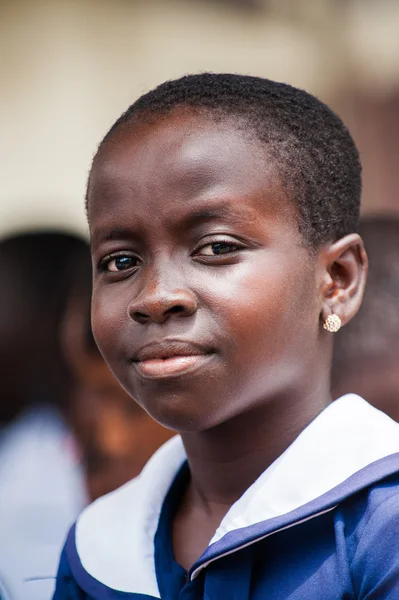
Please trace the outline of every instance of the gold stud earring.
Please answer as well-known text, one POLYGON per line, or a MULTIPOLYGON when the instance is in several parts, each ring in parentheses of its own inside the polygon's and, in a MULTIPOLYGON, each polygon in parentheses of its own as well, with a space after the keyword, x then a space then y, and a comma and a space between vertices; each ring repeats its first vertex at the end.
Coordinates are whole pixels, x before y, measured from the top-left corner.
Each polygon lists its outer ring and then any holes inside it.
POLYGON ((339 316, 335 314, 330 314, 326 319, 323 325, 324 329, 333 333, 338 332, 342 325, 342 322, 339 316))

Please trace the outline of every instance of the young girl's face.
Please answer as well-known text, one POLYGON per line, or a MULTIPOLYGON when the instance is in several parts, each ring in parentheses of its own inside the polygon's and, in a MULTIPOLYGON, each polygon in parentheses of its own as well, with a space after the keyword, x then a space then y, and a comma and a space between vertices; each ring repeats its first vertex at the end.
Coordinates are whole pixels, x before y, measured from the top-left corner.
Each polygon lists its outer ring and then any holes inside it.
POLYGON ((89 214, 94 268, 93 325, 96 340, 111 369, 124 387, 155 419, 178 431, 199 430, 210 428, 261 404, 295 395, 311 379, 319 344, 321 303, 316 258, 309 253, 300 234, 295 203, 286 197, 273 162, 260 142, 227 120, 217 122, 206 116, 176 110, 167 116, 151 122, 126 126, 117 131, 101 150, 92 169, 89 190, 89 214))

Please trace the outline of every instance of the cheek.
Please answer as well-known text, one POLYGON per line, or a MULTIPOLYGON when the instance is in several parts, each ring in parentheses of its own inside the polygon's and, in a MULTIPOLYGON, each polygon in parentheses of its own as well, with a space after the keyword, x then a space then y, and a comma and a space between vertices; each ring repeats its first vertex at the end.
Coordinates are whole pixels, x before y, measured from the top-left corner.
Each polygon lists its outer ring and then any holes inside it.
POLYGON ((128 310, 124 307, 122 295, 117 292, 115 286, 107 286, 101 288, 101 292, 97 287, 94 287, 92 301, 92 329, 95 340, 102 354, 107 362, 111 362, 118 350, 118 345, 116 342, 119 334, 123 329, 126 324, 125 316, 128 310))
POLYGON ((241 351, 237 354, 239 361, 245 352, 247 366, 251 366, 251 361, 277 360, 284 354, 298 352, 298 345, 307 343, 312 330, 316 339, 318 332, 317 299, 315 275, 314 270, 306 264, 300 265, 294 258, 284 267, 284 262, 276 257, 275 261, 268 259, 244 265, 229 277, 220 281, 218 293, 213 301, 218 307, 218 315, 224 322, 220 325, 228 331, 236 349, 241 351))

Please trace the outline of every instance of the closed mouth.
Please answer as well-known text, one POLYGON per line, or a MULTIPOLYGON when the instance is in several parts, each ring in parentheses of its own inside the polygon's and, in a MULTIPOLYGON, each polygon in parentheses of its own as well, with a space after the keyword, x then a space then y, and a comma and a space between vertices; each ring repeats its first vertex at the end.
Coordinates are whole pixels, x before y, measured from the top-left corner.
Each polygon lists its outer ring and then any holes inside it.
POLYGON ((152 343, 145 346, 136 353, 133 359, 133 362, 142 362, 150 360, 166 360, 172 358, 184 356, 193 356, 206 355, 211 353, 210 349, 205 348, 204 346, 189 342, 174 340, 165 340, 159 343, 152 343))
POLYGON ((136 353, 132 361, 136 369, 142 377, 147 378, 154 379, 177 376, 197 368, 205 364, 212 356, 214 352, 204 346, 188 342, 175 340, 165 340, 160 343, 153 343, 145 346, 136 353))

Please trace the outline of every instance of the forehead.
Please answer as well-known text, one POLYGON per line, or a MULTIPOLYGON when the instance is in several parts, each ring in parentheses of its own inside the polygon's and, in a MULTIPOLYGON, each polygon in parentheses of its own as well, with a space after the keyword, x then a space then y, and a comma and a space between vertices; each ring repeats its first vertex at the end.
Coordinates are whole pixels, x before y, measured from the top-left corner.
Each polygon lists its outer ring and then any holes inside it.
POLYGON ((173 113, 149 122, 128 124, 115 133, 101 150, 93 165, 88 192, 90 224, 106 213, 116 214, 129 201, 131 210, 139 209, 153 215, 172 213, 174 209, 181 211, 186 207, 190 208, 197 201, 225 198, 235 204, 236 212, 262 209, 265 205, 294 216, 293 203, 288 201, 281 185, 275 161, 268 154, 267 149, 244 124, 228 119, 214 119, 210 117, 185 111, 175 111, 173 113), (256 197, 265 203, 258 202, 256 207, 247 199, 256 197))

